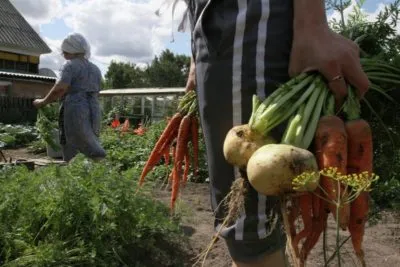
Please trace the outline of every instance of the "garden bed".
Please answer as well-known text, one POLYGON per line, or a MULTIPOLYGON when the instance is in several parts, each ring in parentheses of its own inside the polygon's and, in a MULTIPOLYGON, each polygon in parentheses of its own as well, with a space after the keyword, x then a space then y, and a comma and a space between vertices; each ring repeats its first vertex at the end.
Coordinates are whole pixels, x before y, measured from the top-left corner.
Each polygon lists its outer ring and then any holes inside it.
MULTIPOLYGON (((210 204, 209 185, 206 183, 188 183, 182 192, 182 196, 177 205, 177 211, 182 215, 182 228, 189 240, 188 249, 190 256, 181 255, 187 259, 187 266, 191 266, 192 261, 190 259, 201 253, 208 245, 213 235, 213 215, 210 204)), ((399 214, 383 211, 379 220, 373 225, 368 225, 366 231, 364 244, 365 248, 366 259, 368 266, 391 267, 400 265, 400 218, 399 214)), ((220 239, 211 251, 204 266, 222 267, 231 266, 230 258, 224 243, 220 239)), ((322 236, 317 246, 312 252, 307 266, 323 266, 322 236)), ((350 242, 348 241, 345 245, 342 254, 344 262, 344 266, 359 266, 353 252, 350 242)), ((16 158, 35 159, 46 157, 42 155, 35 155, 31 154, 25 149, 17 149, 15 150, 4 150, 6 155, 12 155, 16 158)), ((329 221, 328 229, 329 235, 327 239, 332 246, 328 246, 329 251, 328 255, 332 254, 333 248, 334 232, 335 224, 332 218, 329 221)), ((156 198, 169 204, 170 192, 158 186, 155 193, 156 198)), ((342 238, 346 238, 348 234, 347 232, 342 232, 342 238)))

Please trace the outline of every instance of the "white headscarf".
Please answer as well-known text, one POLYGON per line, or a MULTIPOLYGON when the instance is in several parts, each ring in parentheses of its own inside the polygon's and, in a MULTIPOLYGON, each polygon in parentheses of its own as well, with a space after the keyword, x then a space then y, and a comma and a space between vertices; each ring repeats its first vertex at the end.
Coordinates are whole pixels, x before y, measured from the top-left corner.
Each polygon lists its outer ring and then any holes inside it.
POLYGON ((72 33, 67 36, 63 41, 61 47, 62 51, 65 52, 72 54, 84 54, 85 58, 88 59, 90 58, 90 46, 84 36, 78 33, 72 33))

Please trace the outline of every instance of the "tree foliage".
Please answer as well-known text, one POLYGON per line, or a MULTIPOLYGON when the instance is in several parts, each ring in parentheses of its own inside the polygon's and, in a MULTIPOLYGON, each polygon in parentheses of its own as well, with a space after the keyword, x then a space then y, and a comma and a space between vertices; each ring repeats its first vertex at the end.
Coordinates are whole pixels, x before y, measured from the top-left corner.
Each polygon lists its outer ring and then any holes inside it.
POLYGON ((185 85, 190 65, 190 57, 183 55, 176 55, 167 49, 153 59, 150 63, 143 67, 133 63, 129 63, 112 61, 105 76, 105 88, 109 89, 110 88, 132 88, 155 87, 182 87, 185 85))

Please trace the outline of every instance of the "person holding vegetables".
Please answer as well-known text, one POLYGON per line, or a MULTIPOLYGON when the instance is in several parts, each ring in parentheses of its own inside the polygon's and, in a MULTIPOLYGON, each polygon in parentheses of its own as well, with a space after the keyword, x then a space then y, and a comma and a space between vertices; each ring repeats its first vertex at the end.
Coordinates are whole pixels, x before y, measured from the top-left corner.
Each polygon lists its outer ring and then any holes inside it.
POLYGON ((63 157, 65 161, 69 161, 73 158, 80 152, 92 159, 100 159, 105 158, 106 154, 98 139, 100 128, 101 115, 98 94, 100 90, 102 77, 100 69, 96 65, 89 61, 90 53, 90 46, 84 37, 80 34, 76 33, 72 33, 63 40, 61 47, 64 58, 67 60, 63 66, 61 72, 60 77, 54 86, 46 96, 42 99, 36 99, 33 103, 35 107, 40 108, 59 99, 61 103, 59 116, 60 142, 62 146, 63 157))
MULTIPOLYGON (((327 20, 324 1, 320 0, 230 0, 215 1, 211 0, 185 0, 188 7, 187 11, 191 27, 192 49, 192 60, 186 90, 197 90, 198 101, 201 120, 207 151, 211 190, 212 207, 216 212, 215 226, 219 231, 225 214, 223 208, 218 206, 230 190, 231 183, 241 174, 225 161, 223 153, 223 145, 226 134, 233 126, 248 123, 252 110, 252 95, 258 95, 262 100, 272 93, 278 85, 303 72, 318 71, 324 76, 335 97, 335 105, 338 109, 344 101, 347 94, 347 82, 356 88, 359 99, 368 91, 369 81, 361 66, 359 59, 359 48, 355 43, 332 31, 329 27, 327 20)), ((223 229, 219 232, 225 240, 233 261, 233 266, 243 267, 270 266, 277 267, 286 265, 284 234, 280 227, 272 227, 270 217, 273 210, 279 211, 279 198, 263 196, 251 188, 245 203, 245 210, 233 226, 223 229)), ((273 134, 279 137, 283 132, 277 129, 273 134)))

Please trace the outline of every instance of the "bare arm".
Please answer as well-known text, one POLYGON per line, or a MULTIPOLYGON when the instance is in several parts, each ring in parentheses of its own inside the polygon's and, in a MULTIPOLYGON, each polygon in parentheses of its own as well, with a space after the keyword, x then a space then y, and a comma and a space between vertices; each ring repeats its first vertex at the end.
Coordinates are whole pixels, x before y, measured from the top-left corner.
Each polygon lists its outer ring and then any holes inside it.
POLYGON ((51 103, 55 101, 61 97, 65 94, 69 86, 68 84, 61 82, 57 82, 53 87, 45 97, 46 98, 41 99, 37 99, 32 103, 38 108, 39 108, 46 105, 51 103))
POLYGON ((304 29, 321 25, 327 26, 327 20, 325 11, 324 0, 293 0, 294 10, 294 32, 295 34, 304 29))
POLYGON ((196 85, 195 68, 195 63, 193 57, 193 56, 191 57, 190 68, 186 85, 186 92, 190 91, 195 89, 196 85))

